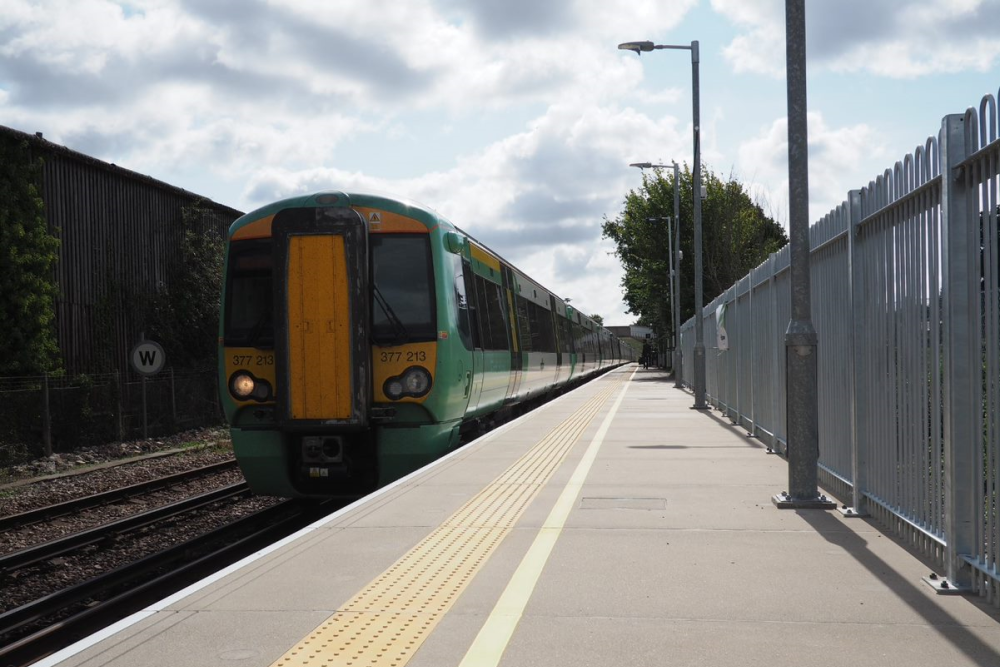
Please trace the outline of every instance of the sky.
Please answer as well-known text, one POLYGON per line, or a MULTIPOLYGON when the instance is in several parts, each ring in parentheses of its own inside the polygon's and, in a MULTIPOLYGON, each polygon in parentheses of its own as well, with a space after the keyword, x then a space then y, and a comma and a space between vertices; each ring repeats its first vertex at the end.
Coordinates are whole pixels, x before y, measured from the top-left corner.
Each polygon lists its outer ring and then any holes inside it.
MULTIPOLYGON (((630 162, 692 163, 692 74, 689 50, 659 50, 640 56, 616 48, 620 42, 645 40, 681 46, 699 40, 702 160, 715 174, 741 180, 767 212, 787 228, 787 148, 783 1, 772 0, 4 0, 0 20, 0 122, 245 211, 285 197, 323 190, 375 191, 412 199, 431 207, 583 312, 601 315, 609 326, 634 323, 622 300, 622 269, 601 233, 602 221, 620 214, 626 194, 642 185, 642 175, 630 162)), ((1000 87, 1000 0, 806 0, 811 222, 816 220, 937 133, 944 115, 960 113, 1000 87)))

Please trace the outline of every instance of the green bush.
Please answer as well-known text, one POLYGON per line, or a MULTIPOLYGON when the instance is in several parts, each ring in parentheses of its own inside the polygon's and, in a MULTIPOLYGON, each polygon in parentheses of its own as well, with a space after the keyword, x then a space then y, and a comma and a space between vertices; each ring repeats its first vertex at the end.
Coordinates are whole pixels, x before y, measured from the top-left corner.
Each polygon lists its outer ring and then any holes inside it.
POLYGON ((0 137, 0 322, 5 323, 0 329, 0 376, 36 375, 57 369, 61 363, 56 335, 54 303, 58 292, 53 269, 58 257, 59 240, 49 231, 44 215, 44 205, 41 193, 42 160, 32 155, 26 140, 0 137))

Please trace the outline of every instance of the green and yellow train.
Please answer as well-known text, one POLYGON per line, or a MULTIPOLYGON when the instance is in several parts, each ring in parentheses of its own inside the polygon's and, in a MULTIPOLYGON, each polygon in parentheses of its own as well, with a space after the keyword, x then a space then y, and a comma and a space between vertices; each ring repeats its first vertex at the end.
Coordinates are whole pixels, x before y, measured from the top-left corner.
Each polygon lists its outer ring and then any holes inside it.
POLYGON ((220 391, 237 458, 248 482, 257 493, 291 497, 327 497, 365 493, 423 466, 458 446, 463 432, 557 392, 570 383, 633 359, 635 351, 434 212, 410 201, 360 193, 324 192, 276 202, 240 217, 231 225, 227 246, 219 342, 220 391))

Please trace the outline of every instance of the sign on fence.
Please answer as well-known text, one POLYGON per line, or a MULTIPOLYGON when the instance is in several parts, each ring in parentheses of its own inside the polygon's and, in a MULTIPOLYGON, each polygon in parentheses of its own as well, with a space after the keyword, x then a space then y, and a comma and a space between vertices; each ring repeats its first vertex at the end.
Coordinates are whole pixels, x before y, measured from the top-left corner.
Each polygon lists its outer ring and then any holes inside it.
POLYGON ((726 303, 722 303, 716 308, 717 332, 717 346, 720 351, 724 351, 729 349, 728 338, 727 332, 725 328, 726 316, 726 303))
POLYGON ((143 340, 134 347, 130 355, 131 364, 135 371, 143 375, 150 376, 157 374, 163 367, 165 363, 165 354, 162 347, 158 343, 148 340, 143 340))

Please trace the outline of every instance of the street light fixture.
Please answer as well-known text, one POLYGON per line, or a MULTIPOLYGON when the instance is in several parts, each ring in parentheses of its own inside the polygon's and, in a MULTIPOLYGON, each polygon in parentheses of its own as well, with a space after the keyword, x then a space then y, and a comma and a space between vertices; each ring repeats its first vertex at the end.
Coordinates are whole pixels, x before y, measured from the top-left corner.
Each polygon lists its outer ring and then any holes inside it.
POLYGON ((692 409, 705 410, 709 409, 705 402, 706 373, 703 316, 703 279, 701 199, 700 120, 699 56, 699 43, 696 39, 689 46, 679 45, 658 45, 648 41, 625 42, 618 45, 618 49, 632 51, 641 56, 642 52, 663 49, 690 50, 692 67, 693 141, 693 194, 695 274, 695 332, 693 384, 695 400, 692 409))
MULTIPOLYGON (((680 205, 679 190, 679 165, 673 160, 671 165, 653 164, 648 162, 636 163, 631 163, 630 166, 637 167, 641 170, 648 168, 665 168, 672 166, 673 170, 674 204, 673 230, 668 229, 669 252, 671 261, 670 279, 669 284, 672 303, 672 317, 674 337, 672 365, 675 380, 674 388, 683 388, 681 374, 682 354, 680 342, 679 270, 681 257, 680 242, 680 222, 679 209, 680 205)), ((669 226, 671 218, 666 218, 669 226)))

